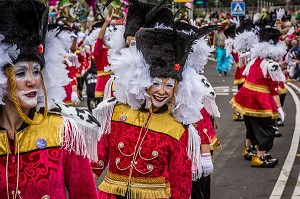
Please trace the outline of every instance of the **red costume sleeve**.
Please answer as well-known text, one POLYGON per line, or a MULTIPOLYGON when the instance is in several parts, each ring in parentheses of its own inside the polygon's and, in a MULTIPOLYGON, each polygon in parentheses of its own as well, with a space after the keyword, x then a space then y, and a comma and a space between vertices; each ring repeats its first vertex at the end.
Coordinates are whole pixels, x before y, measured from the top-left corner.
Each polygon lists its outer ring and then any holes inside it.
POLYGON ((191 162, 187 155, 188 136, 187 129, 181 137, 174 149, 174 153, 171 156, 169 169, 170 173, 169 177, 171 190, 171 198, 174 199, 186 199, 190 198, 191 194, 192 183, 191 162))
POLYGON ((93 52, 95 64, 97 68, 97 72, 98 71, 104 70, 104 67, 108 65, 109 65, 107 58, 107 48, 104 48, 104 41, 101 39, 97 39, 94 49, 94 52, 93 52))
POLYGON ((200 111, 203 117, 198 123, 198 127, 197 129, 201 139, 201 144, 210 144, 211 137, 208 135, 214 135, 215 133, 212 122, 211 121, 209 113, 204 109, 206 108, 202 108, 201 111, 200 111))
POLYGON ((93 177, 89 161, 87 158, 83 158, 82 156, 77 155, 73 152, 70 153, 64 150, 64 162, 63 160, 66 184, 66 187, 68 191, 69 195, 69 199, 97 199, 96 185, 93 177))
POLYGON ((97 163, 93 163, 91 164, 93 173, 99 176, 101 175, 103 171, 106 167, 108 163, 109 157, 109 138, 110 134, 104 134, 98 142, 98 161, 97 163))
POLYGON ((268 75, 268 80, 270 91, 272 95, 279 95, 278 88, 279 83, 277 81, 273 81, 271 77, 268 75))

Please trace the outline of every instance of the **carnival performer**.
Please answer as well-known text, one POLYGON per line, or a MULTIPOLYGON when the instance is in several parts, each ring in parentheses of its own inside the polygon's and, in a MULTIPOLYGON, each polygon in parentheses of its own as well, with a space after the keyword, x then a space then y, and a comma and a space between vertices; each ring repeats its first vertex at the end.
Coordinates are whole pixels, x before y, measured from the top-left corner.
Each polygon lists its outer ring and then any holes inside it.
POLYGON ((226 54, 225 43, 226 35, 225 37, 224 30, 225 30, 227 25, 228 25, 228 21, 226 20, 225 20, 220 24, 222 25, 214 34, 213 41, 213 45, 216 50, 216 57, 217 65, 216 70, 219 74, 221 77, 222 75, 226 76, 229 71, 230 71, 232 63, 233 63, 233 59, 231 55, 227 56, 226 54))
MULTIPOLYGON (((114 98, 101 102, 93 112, 103 126, 103 134, 98 145, 98 164, 93 165, 93 171, 98 177, 109 163, 109 169, 104 180, 99 187, 99 198, 187 198, 191 197, 192 179, 199 179, 203 174, 207 176, 213 171, 213 167, 209 151, 209 142, 205 135, 199 122, 202 117, 200 111, 203 107, 201 100, 204 94, 200 90, 205 88, 205 82, 196 70, 202 53, 201 39, 210 29, 190 35, 166 27, 159 26, 155 28, 147 28, 139 30, 135 35, 136 45, 132 45, 128 48, 124 48, 116 54, 112 54, 110 58, 111 69, 115 72, 114 86, 115 86, 114 98), (203 147, 206 143, 208 145, 207 152, 203 147), (200 137, 204 144, 200 146, 200 137), (102 118, 103 114, 107 118, 102 118)), ((169 21, 172 21, 172 15, 169 21)))
POLYGON ((250 150, 251 146, 250 143, 255 143, 258 145, 257 154, 252 155, 251 162, 251 166, 258 167, 273 167, 278 163, 278 159, 272 158, 268 151, 272 149, 275 131, 274 127, 275 119, 280 117, 284 121, 284 113, 280 103, 278 89, 278 82, 286 80, 278 63, 286 52, 286 47, 284 43, 279 42, 280 33, 277 29, 269 28, 262 28, 259 32, 259 43, 254 45, 251 51, 252 60, 247 65, 243 73, 247 77, 242 87, 230 102, 235 110, 243 114, 247 131, 246 132, 246 138, 250 140, 250 142, 246 142, 246 148, 250 150))
POLYGON ((99 124, 92 116, 83 111, 77 111, 73 108, 69 108, 61 103, 65 97, 63 86, 69 83, 66 69, 63 63, 65 50, 58 39, 54 30, 47 33, 48 10, 41 2, 33 0, 1 0, 0 5, 1 12, 0 16, 0 149, 0 197, 6 199, 34 199, 38 198, 77 199, 97 199, 96 187, 90 166, 90 160, 97 161, 96 146, 98 138, 99 124), (55 113, 49 113, 50 109, 55 109, 55 113))
POLYGON ((94 59, 96 65, 97 71, 97 81, 95 91, 95 97, 99 99, 99 102, 103 101, 105 86, 110 77, 113 73, 109 68, 108 54, 108 50, 113 46, 115 42, 120 42, 118 41, 114 41, 114 39, 112 39, 112 35, 116 32, 121 25, 109 26, 110 22, 113 18, 107 14, 107 15, 99 33, 98 37, 96 41, 93 53, 94 59))
POLYGON ((75 106, 79 103, 78 92, 77 87, 78 89, 77 80, 77 68, 79 68, 79 63, 78 58, 76 54, 71 52, 74 47, 75 45, 76 47, 76 39, 72 39, 74 36, 70 28, 64 25, 50 24, 48 26, 48 30, 52 30, 57 29, 58 33, 57 31, 56 37, 59 39, 63 46, 66 52, 64 63, 66 66, 67 71, 68 69, 68 77, 69 77, 71 81, 66 85, 64 87, 66 94, 66 98, 64 99, 64 103, 70 106, 75 106))

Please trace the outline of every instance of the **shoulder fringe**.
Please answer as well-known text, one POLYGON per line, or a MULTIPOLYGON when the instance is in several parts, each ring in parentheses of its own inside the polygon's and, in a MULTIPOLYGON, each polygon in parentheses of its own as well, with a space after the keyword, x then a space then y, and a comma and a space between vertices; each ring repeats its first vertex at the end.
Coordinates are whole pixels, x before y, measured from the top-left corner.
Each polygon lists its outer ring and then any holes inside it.
POLYGON ((261 62, 260 66, 263 73, 264 77, 267 77, 267 74, 269 74, 272 80, 275 81, 280 81, 284 82, 286 78, 285 77, 283 73, 279 64, 271 59, 266 59, 266 58, 261 62))
POLYGON ((100 139, 103 134, 105 134, 110 133, 111 129, 111 120, 114 108, 117 102, 116 98, 110 98, 106 100, 105 100, 99 104, 98 105, 92 112, 94 117, 95 117, 100 124, 101 125, 100 130, 100 139))
POLYGON ((251 52, 249 51, 246 52, 238 53, 239 59, 239 67, 242 67, 247 65, 251 60, 251 52))
POLYGON ((74 151, 77 155, 81 155, 88 158, 92 161, 96 162, 98 158, 97 151, 97 143, 99 139, 99 133, 100 125, 92 115, 88 112, 83 110, 79 110, 74 107, 69 107, 64 104, 55 103, 56 108, 52 111, 60 113, 61 117, 63 118, 62 131, 64 137, 63 142, 63 148, 69 151, 74 151))
POLYGON ((111 75, 110 79, 108 80, 105 86, 104 93, 104 95, 103 100, 104 100, 108 99, 112 97, 112 89, 113 83, 115 78, 114 75, 111 75))
POLYGON ((233 44, 234 40, 233 39, 229 37, 229 38, 226 39, 225 42, 226 56, 230 56, 233 50, 233 44))
POLYGON ((256 60, 257 59, 252 59, 246 66, 243 72, 243 75, 246 76, 249 74, 249 71, 251 67, 254 63, 256 60))
POLYGON ((63 139, 61 140, 62 146, 62 148, 69 152, 69 153, 73 151, 76 154, 85 157, 89 158, 92 162, 97 162, 98 157, 97 152, 97 140, 98 142, 97 134, 89 132, 89 129, 81 125, 78 125, 75 121, 70 118, 67 118, 63 117, 63 123, 61 127, 61 134, 63 139))
POLYGON ((188 157, 192 160, 193 168, 194 166, 196 167, 192 169, 192 180, 195 181, 201 178, 202 174, 201 154, 200 151, 201 139, 195 127, 191 124, 190 124, 188 128, 188 157))
POLYGON ((215 117, 220 117, 220 113, 218 109, 218 107, 216 103, 214 98, 210 98, 209 96, 204 96, 202 100, 203 104, 204 104, 204 108, 206 109, 209 114, 215 117))

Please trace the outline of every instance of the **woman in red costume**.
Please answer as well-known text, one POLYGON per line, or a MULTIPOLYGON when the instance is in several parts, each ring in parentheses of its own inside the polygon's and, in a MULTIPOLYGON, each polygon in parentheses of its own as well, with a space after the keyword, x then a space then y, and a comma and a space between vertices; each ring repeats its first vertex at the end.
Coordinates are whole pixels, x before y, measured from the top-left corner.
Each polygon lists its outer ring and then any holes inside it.
MULTIPOLYGON (((205 33, 194 33, 193 37, 165 26, 159 26, 155 28, 149 28, 141 29, 135 34, 136 44, 121 50, 117 53, 110 56, 111 69, 115 72, 114 86, 115 86, 114 98, 102 102, 93 112, 101 124, 105 124, 102 127, 103 134, 98 145, 98 164, 93 165, 93 170, 96 177, 100 176, 105 167, 109 164, 109 170, 100 186, 99 198, 162 198, 186 199, 191 197, 192 181, 208 175, 213 171, 213 167, 209 151, 209 138, 203 131, 205 125, 198 123, 202 118, 200 111, 203 107, 201 100, 204 94, 201 90, 206 87, 204 79, 197 73, 196 68, 199 63, 199 52, 201 52, 201 44, 197 42, 205 33)), ((204 116, 209 120, 209 113, 204 116)), ((171 17, 170 22, 172 21, 172 15, 162 17, 171 17)))
POLYGON ((247 129, 246 138, 250 140, 251 144, 246 142, 246 147, 250 148, 252 144, 257 143, 258 146, 257 155, 252 155, 251 166, 258 167, 274 167, 278 161, 276 158, 272 158, 268 152, 272 147, 275 133, 274 124, 274 119, 279 118, 279 117, 284 121, 284 114, 279 99, 278 82, 286 80, 281 70, 280 66, 276 61, 281 61, 281 59, 286 52, 286 46, 279 41, 280 33, 277 29, 269 28, 262 28, 259 33, 259 43, 254 46, 251 51, 253 59, 246 67, 243 74, 246 75, 246 79, 242 87, 231 101, 231 103, 234 109, 244 115, 245 123, 247 129))
POLYGON ((56 31, 47 32, 48 9, 40 1, 28 0, 1 0, 0 5, 1 12, 0 16, 0 197, 4 199, 35 199, 39 198, 46 199, 84 199, 97 199, 96 188, 93 178, 89 159, 96 161, 97 157, 94 153, 98 136, 98 124, 91 115, 74 109, 70 109, 61 104, 65 96, 63 85, 67 84, 67 72, 63 63, 64 49, 56 36, 56 31), (50 109, 55 109, 55 113, 50 113, 50 109))

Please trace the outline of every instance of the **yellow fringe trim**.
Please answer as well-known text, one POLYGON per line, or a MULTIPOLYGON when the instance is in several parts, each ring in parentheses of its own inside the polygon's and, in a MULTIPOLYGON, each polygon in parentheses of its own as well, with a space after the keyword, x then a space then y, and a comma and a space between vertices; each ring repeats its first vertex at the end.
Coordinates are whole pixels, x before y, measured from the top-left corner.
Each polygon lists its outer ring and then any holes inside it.
POLYGON ((95 91, 95 98, 99 98, 104 96, 104 92, 102 91, 95 91))
POLYGON ((242 115, 257 117, 271 117, 273 119, 278 119, 280 117, 278 113, 273 113, 273 111, 271 110, 256 110, 247 108, 242 106, 235 101, 234 98, 230 101, 230 105, 231 104, 233 109, 234 109, 242 115))
POLYGON ((104 192, 118 195, 125 196, 127 191, 131 199, 140 199, 145 198, 149 199, 164 198, 170 198, 171 196, 170 184, 168 183, 152 184, 151 182, 159 181, 161 182, 166 180, 164 178, 138 177, 133 177, 130 179, 131 183, 130 185, 128 184, 129 178, 126 176, 119 175, 108 172, 107 176, 105 177, 103 182, 99 185, 99 189, 104 192), (109 178, 113 176, 114 179, 109 178))
POLYGON ((239 79, 234 79, 234 80, 233 84, 236 85, 244 83, 245 79, 246 78, 243 78, 239 79))
POLYGON ((113 71, 109 70, 111 71, 106 72, 103 70, 99 71, 97 71, 97 76, 103 76, 110 75, 114 74, 113 71))
POLYGON ((215 150, 223 148, 222 147, 221 143, 220 145, 220 141, 217 136, 216 134, 211 140, 210 145, 210 150, 215 150))
POLYGON ((270 91, 269 87, 255 84, 253 84, 247 81, 245 81, 243 86, 248 89, 250 90, 259 92, 264 93, 270 93, 270 91))
POLYGON ((278 87, 278 89, 279 95, 284 94, 288 92, 289 91, 285 88, 278 87))

